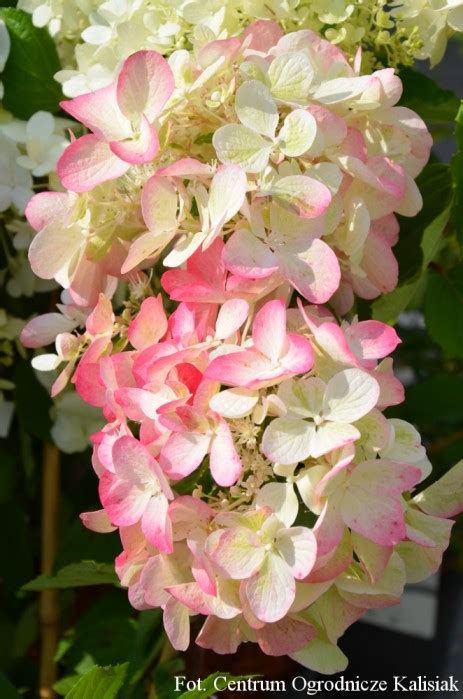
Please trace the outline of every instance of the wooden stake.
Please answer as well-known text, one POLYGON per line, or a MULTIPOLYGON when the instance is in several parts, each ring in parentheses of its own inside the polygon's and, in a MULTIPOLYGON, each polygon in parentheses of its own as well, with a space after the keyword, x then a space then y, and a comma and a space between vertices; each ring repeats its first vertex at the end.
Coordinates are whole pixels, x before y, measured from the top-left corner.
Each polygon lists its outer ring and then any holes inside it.
MULTIPOLYGON (((57 550, 58 538, 58 519, 60 476, 60 455, 58 449, 49 443, 45 443, 43 453, 42 494, 41 564, 42 575, 52 575, 57 550)), ((40 660, 40 699, 53 699, 56 695, 52 688, 57 678, 57 670, 54 658, 58 641, 59 625, 59 599, 57 590, 45 590, 40 593, 40 623, 41 637, 40 660)))

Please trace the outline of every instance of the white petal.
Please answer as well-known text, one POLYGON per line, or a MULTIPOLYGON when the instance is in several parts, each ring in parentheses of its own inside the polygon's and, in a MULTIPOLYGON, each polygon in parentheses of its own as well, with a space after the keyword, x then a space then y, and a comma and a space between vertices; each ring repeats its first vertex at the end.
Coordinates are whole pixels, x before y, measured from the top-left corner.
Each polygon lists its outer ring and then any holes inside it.
POLYGON ((245 83, 239 88, 236 94, 235 109, 237 116, 243 125, 263 135, 273 139, 279 119, 278 110, 268 88, 259 81, 253 80, 245 83))
POLYGON ((256 498, 256 504, 260 507, 268 506, 282 523, 287 527, 291 526, 297 517, 299 506, 297 496, 291 483, 266 483, 260 490, 256 498))
POLYGON ((379 386, 376 380, 364 371, 357 369, 348 369, 338 373, 328 382, 323 403, 323 416, 329 420, 347 423, 356 421, 368 413, 377 403, 379 396, 379 386))
POLYGON ((278 141, 280 149, 284 154, 290 157, 296 157, 301 155, 307 151, 312 145, 315 139, 317 131, 317 127, 315 119, 311 114, 306 111, 301 109, 297 109, 290 113, 286 118, 278 136, 278 141))

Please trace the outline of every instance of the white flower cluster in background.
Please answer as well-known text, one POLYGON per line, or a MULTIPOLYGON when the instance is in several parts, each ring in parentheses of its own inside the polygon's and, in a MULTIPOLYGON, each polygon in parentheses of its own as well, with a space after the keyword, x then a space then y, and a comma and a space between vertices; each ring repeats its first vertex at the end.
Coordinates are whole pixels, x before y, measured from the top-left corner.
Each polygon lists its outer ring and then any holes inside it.
POLYGON ((331 42, 339 46, 353 58, 359 46, 363 48, 363 70, 369 71, 378 64, 377 56, 383 54, 388 66, 409 65, 416 59, 430 59, 434 65, 441 59, 450 33, 463 29, 463 0, 409 0, 389 3, 385 0, 311 0, 131 0, 19 0, 18 7, 32 14, 34 26, 47 27, 57 43, 63 67, 56 75, 65 95, 72 97, 104 87, 112 81, 126 58, 137 50, 150 49, 166 55, 177 49, 193 48, 196 54, 209 42, 238 35, 244 26, 257 19, 270 19, 278 21, 285 32, 300 29, 310 29, 320 33, 331 42))
POLYGON ((392 10, 392 14, 399 24, 406 29, 416 28, 422 43, 421 47, 417 49, 416 55, 417 59, 430 59, 431 65, 439 63, 443 56, 446 49, 448 37, 451 31, 463 32, 463 0, 407 0, 392 10))
POLYGON ((46 111, 38 111, 26 122, 14 118, 0 125, 0 132, 19 149, 19 153, 15 156, 15 161, 18 166, 30 172, 35 177, 42 177, 51 173, 55 170, 56 162, 68 144, 68 140, 64 137, 65 129, 70 127, 74 124, 69 120, 58 118, 46 111))

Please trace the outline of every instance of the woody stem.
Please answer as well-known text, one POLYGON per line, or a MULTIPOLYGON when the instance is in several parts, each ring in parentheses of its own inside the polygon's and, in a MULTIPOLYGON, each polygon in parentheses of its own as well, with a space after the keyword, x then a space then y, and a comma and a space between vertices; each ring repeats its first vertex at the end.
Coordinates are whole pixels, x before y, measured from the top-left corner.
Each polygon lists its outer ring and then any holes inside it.
MULTIPOLYGON (((58 536, 58 517, 60 462, 60 455, 58 449, 49 443, 45 443, 43 453, 42 492, 42 521, 41 544, 41 570, 43 575, 52 575, 57 548, 58 536)), ((58 590, 43 590, 40 594, 40 624, 41 638, 40 661, 40 699, 51 699, 56 696, 52 688, 57 676, 55 657, 59 628, 59 605, 58 590)))

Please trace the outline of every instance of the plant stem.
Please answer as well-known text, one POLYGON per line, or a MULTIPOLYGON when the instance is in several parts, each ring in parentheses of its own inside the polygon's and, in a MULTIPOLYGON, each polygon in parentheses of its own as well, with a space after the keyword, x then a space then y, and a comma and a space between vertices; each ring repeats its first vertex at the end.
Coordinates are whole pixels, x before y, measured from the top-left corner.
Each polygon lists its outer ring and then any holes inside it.
MULTIPOLYGON (((57 548, 58 534, 59 479, 60 471, 60 455, 58 449, 49 443, 45 443, 43 453, 42 494, 41 571, 44 575, 52 575, 57 548)), ((55 660, 55 653, 58 640, 59 622, 59 599, 57 590, 43 590, 40 595, 40 618, 41 640, 40 663, 40 699, 51 699, 56 696, 52 688, 57 676, 57 670, 55 660)))

